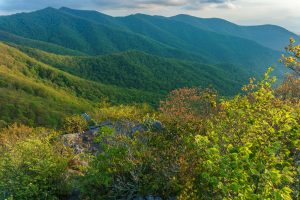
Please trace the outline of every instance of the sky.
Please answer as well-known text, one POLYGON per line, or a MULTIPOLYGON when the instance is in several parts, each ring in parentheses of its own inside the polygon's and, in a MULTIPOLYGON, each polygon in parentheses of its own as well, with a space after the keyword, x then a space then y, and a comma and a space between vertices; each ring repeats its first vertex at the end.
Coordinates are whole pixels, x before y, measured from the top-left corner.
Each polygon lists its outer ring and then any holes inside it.
POLYGON ((122 16, 131 14, 140 13, 155 15, 172 16, 178 14, 187 14, 199 17, 208 18, 215 17, 222 18, 241 25, 250 25, 273 24, 282 26, 300 35, 300 0, 0 0, 0 15, 6 15, 21 12, 27 12, 40 9, 47 7, 51 7, 58 8, 63 6, 75 9, 95 10, 114 16, 122 16))

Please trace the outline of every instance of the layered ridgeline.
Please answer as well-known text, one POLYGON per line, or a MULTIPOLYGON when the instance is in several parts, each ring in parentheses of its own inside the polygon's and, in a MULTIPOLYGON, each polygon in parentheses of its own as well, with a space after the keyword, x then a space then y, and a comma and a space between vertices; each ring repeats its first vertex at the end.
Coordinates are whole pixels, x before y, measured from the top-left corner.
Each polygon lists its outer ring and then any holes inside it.
POLYGON ((279 26, 271 25, 247 26, 240 26, 222 19, 214 18, 209 18, 207 19, 203 18, 199 18, 187 15, 179 15, 172 17, 172 19, 178 21, 186 23, 202 29, 214 32, 243 38, 251 40, 257 42, 257 43, 274 50, 281 51, 284 49, 288 42, 289 38, 294 38, 298 40, 299 36, 279 26))
MULTIPOLYGON (((59 9, 47 8, 31 13, 23 13, 10 16, 0 17, 0 35, 7 34, 12 34, 35 41, 36 40, 61 46, 65 48, 83 52, 90 55, 95 55, 119 52, 133 49, 160 56, 168 57, 212 63, 216 63, 221 62, 237 64, 246 67, 272 65, 278 60, 279 53, 257 42, 259 39, 253 41, 234 33, 230 34, 224 34, 224 31, 212 31, 199 25, 194 25, 191 20, 180 20, 157 16, 149 16, 140 14, 123 17, 112 17, 93 11, 81 11, 64 8, 59 9)), ((47 47, 35 44, 31 45, 27 42, 27 46, 47 50, 47 47)), ((13 36, 9 37, 0 36, 6 41, 13 42, 16 40, 13 36)), ((291 35, 287 34, 281 41, 287 42, 291 35)), ((18 43, 21 43, 21 38, 18 38, 18 43)), ((278 33, 274 31, 270 35, 278 33)), ((64 50, 62 54, 68 53, 64 50)))
POLYGON ((104 56, 93 57, 89 56, 63 56, 49 53, 39 50, 20 46, 14 47, 0 43, 1 54, 0 59, 0 90, 1 112, 0 119, 8 123, 16 121, 32 125, 41 125, 58 126, 63 118, 68 115, 88 111, 93 108, 104 99, 108 98, 112 103, 117 104, 123 103, 127 104, 142 103, 147 103, 154 106, 172 89, 187 86, 197 86, 208 87, 212 86, 225 95, 232 95, 238 92, 249 73, 240 69, 225 65, 218 65, 214 66, 185 61, 163 58, 136 51, 132 51, 104 56))
POLYGON ((18 48, 25 53, 42 62, 61 70, 85 79, 97 82, 114 85, 120 87, 129 88, 152 92, 158 94, 166 94, 171 90, 175 88, 198 86, 205 87, 213 87, 223 95, 234 95, 240 88, 242 83, 246 82, 250 72, 231 65, 221 64, 211 65, 194 62, 160 57, 152 55, 139 51, 129 51, 107 55, 97 56, 65 56, 48 53, 40 50, 19 46, 18 48))
MULTIPOLYGON (((34 59, 14 48, 0 43, 0 96, 0 120, 3 120, 2 123, 18 122, 32 125, 57 126, 65 116, 86 111, 90 109, 98 103, 104 98, 108 97, 113 103, 140 103, 145 102, 154 103, 155 95, 147 92, 107 85, 90 81, 74 76, 45 64, 34 59)), ((159 97, 159 93, 156 96, 159 97)))
MULTIPOLYGON (((268 66, 276 64, 280 55, 280 50, 291 36, 298 37, 281 27, 271 26, 242 27, 220 19, 204 19, 183 15, 172 17, 151 16, 139 14, 125 17, 113 17, 94 11, 84 11, 65 8, 58 9, 47 8, 36 12, 18 14, 0 17, 0 41, 6 42, 1 44, 1 72, 0 81, 1 119, 8 123, 16 121, 33 125, 41 125, 58 126, 64 116, 89 110, 106 97, 114 104, 124 103, 128 104, 141 103, 147 103, 154 106, 172 89, 188 86, 213 87, 222 95, 229 96, 237 93, 250 76, 261 76, 268 66)), ((277 70, 277 74, 283 74, 277 70)))
MULTIPOLYGON (((185 36, 177 33, 180 31, 185 32, 185 35, 190 34, 193 30, 195 36, 195 28, 228 36, 233 36, 250 40, 257 42, 259 44, 277 51, 282 51, 288 42, 290 37, 299 38, 299 36, 279 26, 271 25, 247 26, 241 26, 219 18, 201 18, 182 14, 167 18, 168 17, 156 16, 150 16, 139 14, 123 17, 114 18, 95 11, 89 11, 75 10, 63 7, 59 10, 100 24, 116 26, 125 30, 129 29, 139 33, 143 33, 143 35, 151 35, 158 40, 163 39, 176 41, 175 37, 180 38, 185 36), (192 27, 188 26, 186 25, 194 26, 192 27)), ((212 38, 217 35, 212 34, 212 38)))

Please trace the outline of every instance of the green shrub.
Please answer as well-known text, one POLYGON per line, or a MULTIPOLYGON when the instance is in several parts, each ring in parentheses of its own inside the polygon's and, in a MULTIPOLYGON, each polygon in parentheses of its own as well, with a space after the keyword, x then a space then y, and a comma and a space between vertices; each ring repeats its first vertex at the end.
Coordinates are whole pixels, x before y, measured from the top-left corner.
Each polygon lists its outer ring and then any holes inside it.
POLYGON ((0 144, 0 197, 2 199, 10 198, 17 199, 59 199, 60 195, 64 195, 68 193, 67 189, 68 185, 67 172, 68 162, 71 158, 70 153, 65 149, 61 143, 55 142, 55 132, 45 135, 41 132, 39 137, 37 134, 38 130, 33 130, 32 135, 29 128, 14 126, 3 130, 0 134, 1 136, 12 133, 16 136, 11 136, 1 137, 2 141, 0 144), (24 132, 24 138, 22 135, 24 132))
POLYGON ((82 116, 78 115, 72 115, 74 116, 67 117, 64 121, 63 125, 63 129, 65 133, 81 133, 85 130, 87 130, 88 124, 88 123, 82 116))

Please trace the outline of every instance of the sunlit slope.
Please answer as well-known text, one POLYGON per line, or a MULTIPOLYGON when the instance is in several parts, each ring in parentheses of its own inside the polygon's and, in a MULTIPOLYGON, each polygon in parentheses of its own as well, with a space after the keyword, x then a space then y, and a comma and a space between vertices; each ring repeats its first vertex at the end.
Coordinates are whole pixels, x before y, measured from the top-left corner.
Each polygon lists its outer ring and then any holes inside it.
POLYGON ((153 95, 144 92, 116 87, 93 82, 82 79, 56 69, 48 65, 42 63, 28 56, 16 49, 0 43, 0 95, 1 119, 7 122, 20 122, 29 124, 40 125, 57 126, 64 116, 89 110, 92 106, 101 101, 101 99, 108 97, 111 101, 116 103, 121 102, 125 103, 144 102, 146 101, 151 102, 153 95))
POLYGON ((90 56, 63 56, 47 53, 36 49, 32 49, 23 47, 18 47, 24 52, 40 61, 79 77, 89 80, 125 88, 132 88, 143 91, 146 91, 158 94, 165 94, 176 88, 185 87, 212 87, 222 94, 228 96, 236 94, 240 89, 245 81, 252 75, 250 71, 247 71, 232 65, 209 65, 195 62, 191 62, 174 59, 169 59, 151 55, 138 51, 130 51, 103 56, 92 57, 90 56))

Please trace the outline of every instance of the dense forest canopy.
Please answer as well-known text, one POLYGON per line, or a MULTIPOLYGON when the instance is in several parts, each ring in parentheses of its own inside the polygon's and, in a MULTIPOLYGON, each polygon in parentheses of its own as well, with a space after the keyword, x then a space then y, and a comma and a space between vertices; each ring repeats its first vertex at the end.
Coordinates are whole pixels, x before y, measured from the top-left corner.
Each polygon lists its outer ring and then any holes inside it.
POLYGON ((300 198, 300 53, 299 36, 283 28, 271 25, 253 26, 240 26, 221 19, 206 19, 183 15, 168 17, 139 14, 122 17, 114 17, 94 11, 75 10, 63 7, 59 9, 52 8, 0 17, 0 200, 50 199, 89 200, 113 199, 154 200, 168 199, 173 200, 224 199, 265 199, 288 200, 300 198))
POLYGON ((139 198, 186 199, 299 199, 300 183, 300 119, 299 66, 300 48, 292 38, 290 45, 286 48, 287 54, 280 60, 291 70, 283 83, 274 88, 276 78, 270 75, 272 68, 267 71, 262 80, 251 79, 242 89, 242 93, 233 97, 222 98, 214 89, 186 88, 176 89, 160 102, 159 111, 145 105, 128 106, 124 105, 113 105, 105 100, 89 113, 93 120, 86 121, 83 117, 77 115, 66 117, 62 130, 54 130, 42 128, 32 128, 22 125, 15 124, 2 128, 0 134, 0 197, 6 199, 63 199, 68 198, 93 199, 135 199, 139 198))

